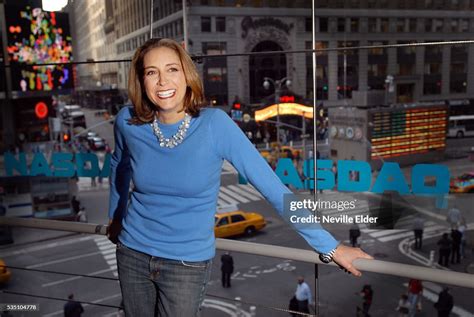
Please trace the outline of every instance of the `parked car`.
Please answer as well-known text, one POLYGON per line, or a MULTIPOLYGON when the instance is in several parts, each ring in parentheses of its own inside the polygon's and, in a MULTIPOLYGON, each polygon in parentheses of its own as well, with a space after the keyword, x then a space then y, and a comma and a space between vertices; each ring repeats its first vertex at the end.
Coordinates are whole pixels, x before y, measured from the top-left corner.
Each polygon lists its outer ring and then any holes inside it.
POLYGON ((219 213, 215 214, 215 226, 214 230, 216 238, 222 238, 244 234, 251 235, 260 230, 266 226, 266 222, 263 216, 257 213, 252 212, 234 211, 229 212, 219 213))
POLYGON ((0 260, 0 284, 2 285, 6 284, 10 281, 11 277, 11 272, 6 266, 5 262, 1 259, 0 260))
POLYGON ((106 147, 104 139, 103 139, 99 137, 90 137, 92 138, 88 138, 88 142, 91 149, 95 151, 98 151, 105 150, 105 146, 106 147))
POLYGON ((453 193, 474 193, 474 172, 467 172, 469 173, 465 173, 458 177, 451 179, 450 186, 450 192, 453 193))

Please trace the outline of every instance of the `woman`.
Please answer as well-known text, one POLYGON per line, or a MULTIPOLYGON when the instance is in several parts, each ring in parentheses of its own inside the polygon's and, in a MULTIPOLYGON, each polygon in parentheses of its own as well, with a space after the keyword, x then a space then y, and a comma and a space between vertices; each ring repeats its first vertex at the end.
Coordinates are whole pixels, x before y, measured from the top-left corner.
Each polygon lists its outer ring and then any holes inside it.
MULTIPOLYGON (((283 194, 289 192, 238 127, 223 111, 212 109, 203 109, 204 99, 201 82, 192 60, 177 42, 167 39, 151 39, 137 50, 132 61, 129 77, 129 96, 134 108, 124 108, 117 115, 115 121, 115 149, 111 162, 109 218, 110 218, 109 239, 117 244, 117 257, 119 276, 126 316, 194 316, 198 313, 210 275, 211 261, 215 254, 214 220, 223 160, 227 160, 263 194, 281 214, 283 210, 283 194), (133 180, 133 190, 129 199, 128 195, 130 180, 133 180)), ((355 275, 361 275, 351 264, 357 257, 371 258, 362 251, 341 245, 326 231, 305 229, 299 231, 313 247, 355 275)))

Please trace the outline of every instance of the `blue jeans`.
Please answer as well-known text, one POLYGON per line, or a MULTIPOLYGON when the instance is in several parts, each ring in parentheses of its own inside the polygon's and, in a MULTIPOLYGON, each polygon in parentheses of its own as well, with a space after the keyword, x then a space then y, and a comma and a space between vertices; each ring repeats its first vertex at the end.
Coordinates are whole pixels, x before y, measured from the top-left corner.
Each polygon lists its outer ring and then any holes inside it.
POLYGON ((153 317, 157 316, 168 317, 187 317, 198 316, 201 304, 204 298, 207 283, 210 278, 212 260, 197 262, 191 262, 161 258, 148 255, 131 249, 118 242, 116 253, 119 277, 126 317, 153 317))

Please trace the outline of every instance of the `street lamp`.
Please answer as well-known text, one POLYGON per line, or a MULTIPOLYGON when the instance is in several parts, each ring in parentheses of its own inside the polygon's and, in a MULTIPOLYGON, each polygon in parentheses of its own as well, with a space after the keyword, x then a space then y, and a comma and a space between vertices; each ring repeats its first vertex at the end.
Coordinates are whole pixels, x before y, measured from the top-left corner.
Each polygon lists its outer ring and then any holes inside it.
POLYGON ((288 88, 291 84, 291 80, 286 77, 283 78, 279 80, 272 80, 274 79, 268 77, 264 77, 264 81, 263 85, 264 89, 268 90, 270 87, 270 83, 271 85, 272 83, 275 88, 275 102, 277 106, 277 142, 280 143, 280 115, 279 111, 280 97, 281 89, 285 84, 288 88))

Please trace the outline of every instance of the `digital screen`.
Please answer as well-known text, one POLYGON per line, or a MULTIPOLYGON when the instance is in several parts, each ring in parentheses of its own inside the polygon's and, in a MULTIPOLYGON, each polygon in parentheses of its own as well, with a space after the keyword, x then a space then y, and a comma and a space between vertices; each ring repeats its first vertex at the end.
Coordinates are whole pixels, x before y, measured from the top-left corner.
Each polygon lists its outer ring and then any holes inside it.
POLYGON ((69 22, 67 13, 41 11, 41 8, 23 7, 12 5, 6 5, 7 38, 7 51, 12 73, 12 87, 14 91, 50 91, 60 89, 73 89, 73 82, 72 65, 32 66, 36 64, 68 62, 72 61, 72 45, 69 27, 69 22))
POLYGON ((369 131, 371 146, 371 159, 386 158, 423 153, 436 150, 443 150, 446 146, 446 136, 448 113, 446 107, 429 107, 425 108, 405 109, 395 109, 388 111, 378 111, 370 113, 369 123, 369 131))

